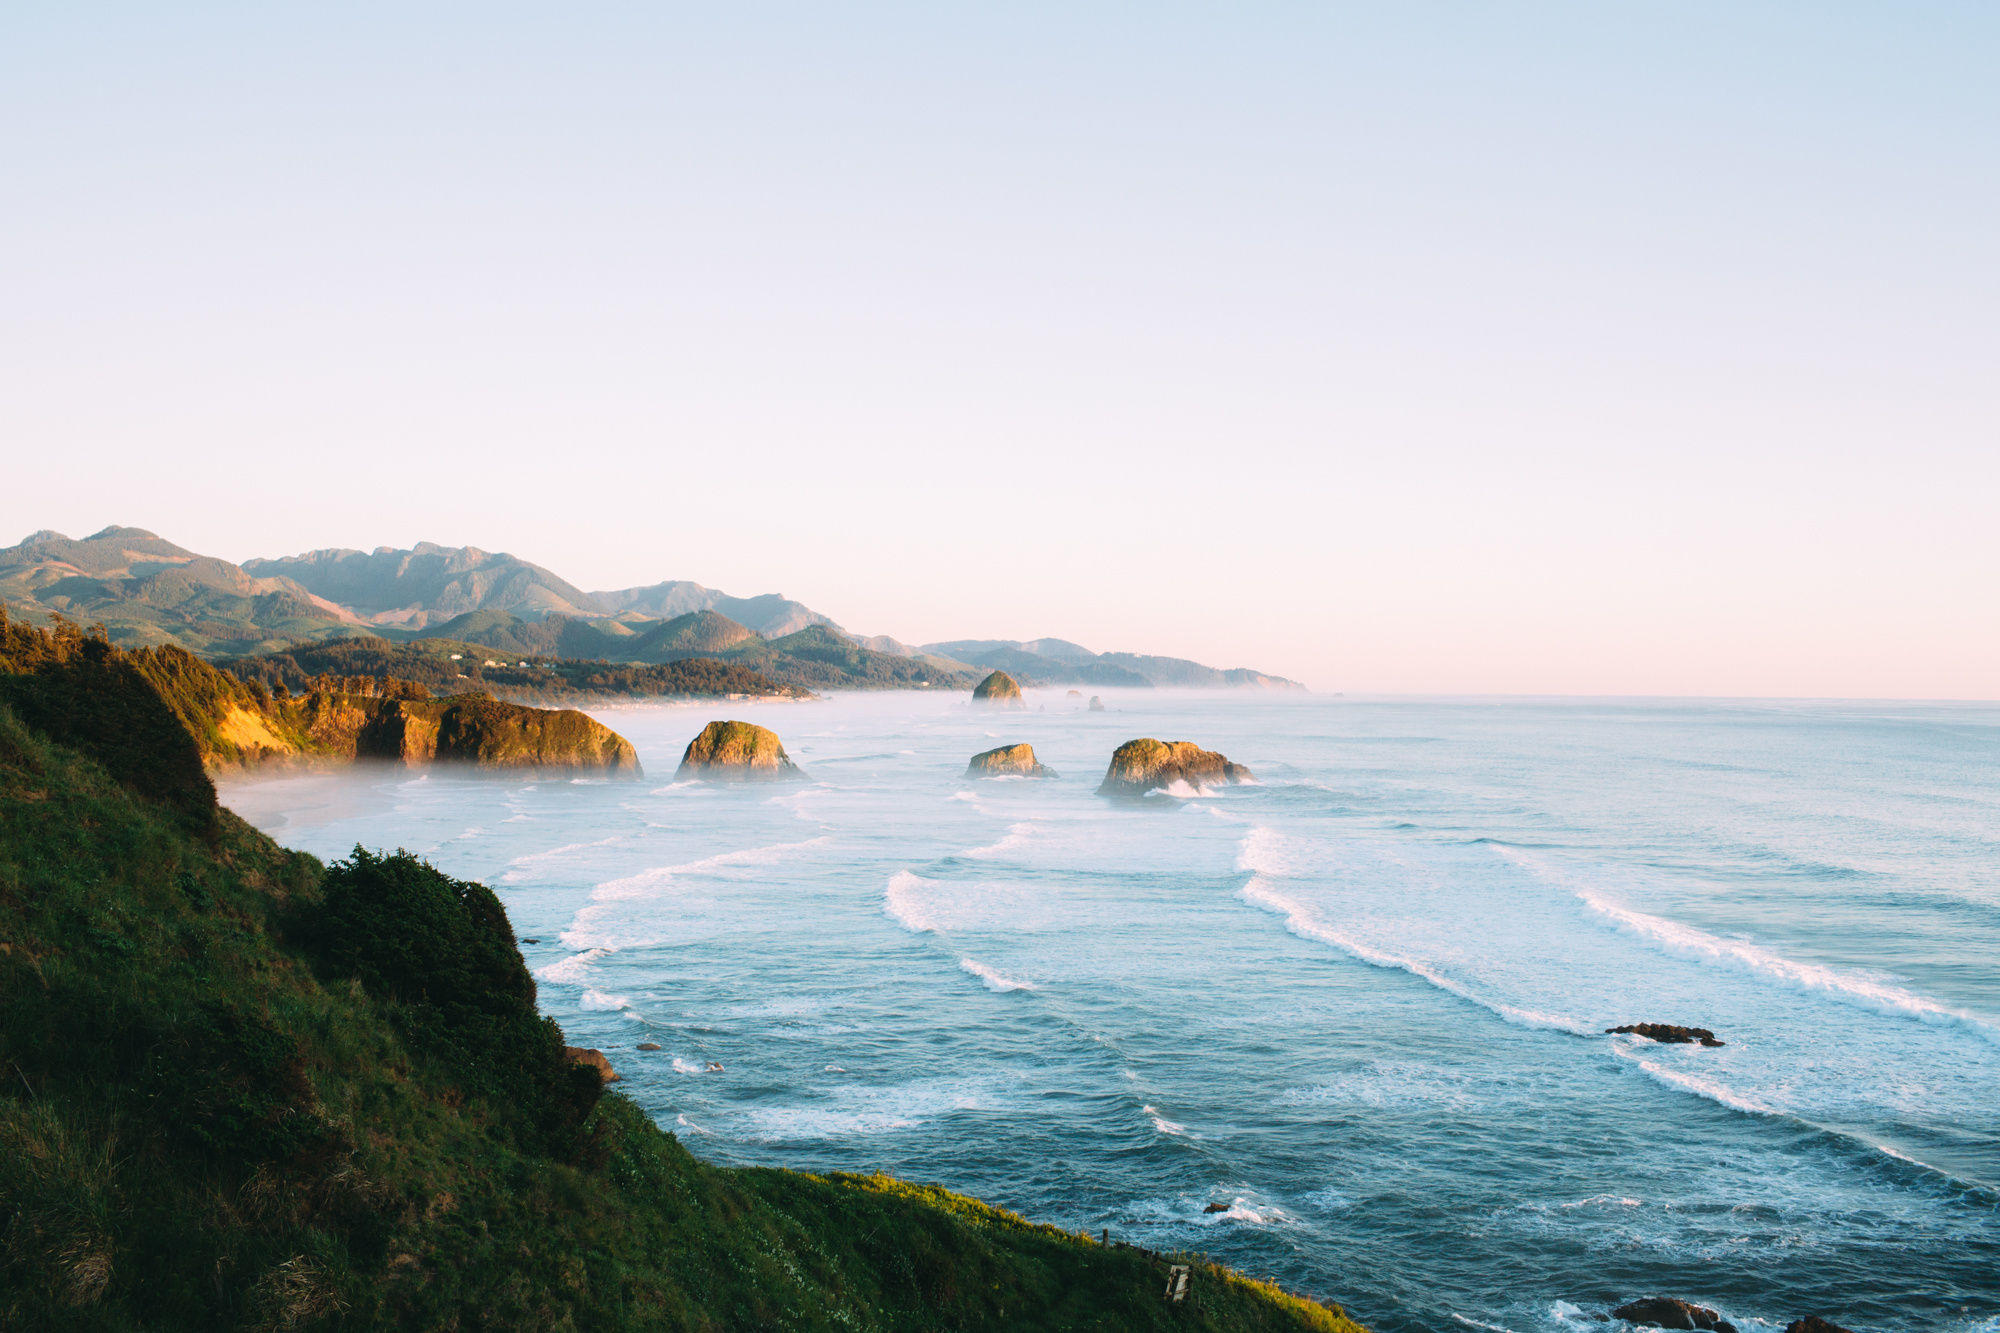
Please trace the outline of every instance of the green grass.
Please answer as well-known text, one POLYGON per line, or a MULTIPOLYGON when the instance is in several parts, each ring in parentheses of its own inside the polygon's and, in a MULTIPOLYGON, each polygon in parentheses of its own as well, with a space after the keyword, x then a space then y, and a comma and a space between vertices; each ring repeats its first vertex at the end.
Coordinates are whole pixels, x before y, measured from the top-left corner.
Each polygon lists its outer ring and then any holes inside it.
MULTIPOLYGON (((408 857, 358 855, 332 867, 280 847, 210 802, 206 821, 188 815, 200 792, 142 791, 0 706, 0 1327, 28 1329, 1104 1329, 1355 1330, 1338 1312, 1201 1265, 1188 1306, 1163 1301, 1164 1272, 1146 1255, 1032 1223, 953 1193, 886 1179, 716 1168, 697 1160, 623 1095, 604 1091, 561 1058, 559 1031, 533 1010, 534 991, 497 898, 408 857)), ((136 693, 121 706, 144 723, 146 705, 136 693)), ((68 719, 87 744, 101 731, 68 719)), ((199 759, 183 732, 181 761, 199 759)))

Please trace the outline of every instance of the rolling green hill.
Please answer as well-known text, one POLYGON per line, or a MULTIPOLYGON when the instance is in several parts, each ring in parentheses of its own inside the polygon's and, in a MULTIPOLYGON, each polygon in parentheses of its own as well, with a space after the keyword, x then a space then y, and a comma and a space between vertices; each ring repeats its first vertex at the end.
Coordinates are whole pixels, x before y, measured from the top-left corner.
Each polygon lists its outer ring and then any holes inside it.
POLYGON ((0 1328, 80 1330, 651 1329, 700 1330, 1356 1330, 1341 1313, 1195 1261, 1186 1304, 1167 1303, 1163 1259, 1029 1222, 946 1191, 882 1178, 721 1169, 702 1163, 566 1049, 559 1027, 536 1012, 534 987, 498 898, 406 854, 356 853, 333 866, 281 848, 215 804, 195 742, 150 677, 107 645, 32 668, 50 681, 80 673, 40 723, 0 702, 0 1070, 0 1328))

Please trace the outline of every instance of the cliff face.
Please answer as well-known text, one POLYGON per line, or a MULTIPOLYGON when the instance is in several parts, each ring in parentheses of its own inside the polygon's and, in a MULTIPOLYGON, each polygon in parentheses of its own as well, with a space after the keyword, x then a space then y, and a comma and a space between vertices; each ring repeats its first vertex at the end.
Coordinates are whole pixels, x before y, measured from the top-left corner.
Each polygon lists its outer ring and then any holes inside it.
POLYGON ((973 692, 973 702, 990 707, 1009 708, 1025 708, 1025 701, 1018 683, 1004 671, 995 670, 980 682, 973 692))
POLYGON ((705 777, 759 780, 782 780, 804 776, 786 753, 778 736, 764 727, 740 721, 712 721, 687 745, 676 778, 705 777))
POLYGON ((1107 796, 1138 797, 1150 791, 1167 788, 1177 781, 1196 787, 1254 781, 1250 770, 1187 741, 1164 742, 1146 737, 1126 742, 1114 752, 1098 794, 1107 796))
POLYGON ((500 702, 482 694, 436 700, 397 701, 392 705, 401 717, 400 757, 404 762, 459 761, 493 767, 579 769, 638 775, 640 770, 635 748, 621 736, 577 710, 544 710, 500 702))
MULTIPOLYGON (((68 627, 52 633, 0 617, 0 698, 30 717, 95 717, 107 727, 131 733, 120 743, 131 747, 162 712, 191 738, 199 762, 209 768, 299 760, 387 759, 410 764, 457 761, 496 767, 577 770, 639 775, 638 758, 630 743, 579 711, 531 709, 474 693, 437 699, 410 682, 325 679, 303 695, 275 694, 170 646, 126 652, 68 627), (109 693, 138 700, 123 718, 112 710, 80 708, 78 698, 109 693)), ((140 748, 150 755, 160 746, 146 741, 140 748)))
POLYGON ((966 776, 972 778, 1015 776, 1034 778, 1052 778, 1056 776, 1054 771, 1039 763, 1030 744, 1020 743, 1000 747, 975 755, 969 763, 966 776))

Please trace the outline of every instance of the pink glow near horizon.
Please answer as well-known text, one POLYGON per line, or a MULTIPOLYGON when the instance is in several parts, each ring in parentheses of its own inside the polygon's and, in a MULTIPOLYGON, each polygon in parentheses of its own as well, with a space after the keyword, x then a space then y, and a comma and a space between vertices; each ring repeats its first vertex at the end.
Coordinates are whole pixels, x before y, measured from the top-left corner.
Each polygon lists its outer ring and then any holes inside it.
POLYGON ((689 578, 743 595, 781 590, 859 631, 913 640, 1048 636, 1285 673, 1331 691, 2000 698, 2000 89, 2000 12, 1971 4, 1841 15, 1806 6, 1557 6, 1519 15, 1342 8, 1247 13, 1028 6, 982 16, 873 8, 580 15, 496 5, 472 28, 404 6, 278 17, 227 10, 19 16, 0 52, 4 171, 0 539, 128 522, 225 558, 430 540, 514 551, 589 589, 689 578))

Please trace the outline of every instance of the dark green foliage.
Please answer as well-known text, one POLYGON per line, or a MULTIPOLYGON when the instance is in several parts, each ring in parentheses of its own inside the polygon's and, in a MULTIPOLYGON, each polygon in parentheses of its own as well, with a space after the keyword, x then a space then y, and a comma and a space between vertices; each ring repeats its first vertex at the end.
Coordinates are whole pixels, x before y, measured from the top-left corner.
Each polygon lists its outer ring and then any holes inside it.
POLYGON ((130 789, 177 812, 192 827, 208 835, 214 831, 214 787, 203 766, 201 753, 176 710, 133 660, 96 635, 86 636, 62 620, 48 633, 10 620, 0 607, 0 699, 32 728, 92 757, 130 789))
POLYGON ((292 931, 326 979, 357 978, 376 997, 386 1002, 405 1040, 440 1058, 461 1086, 516 1109, 540 1148, 559 1156, 569 1152, 602 1087, 598 1074, 565 1061, 560 1030, 535 1010, 536 990, 499 899, 484 885, 452 879, 405 851, 382 857, 357 846, 350 858, 326 868, 320 900, 298 914, 292 931))

